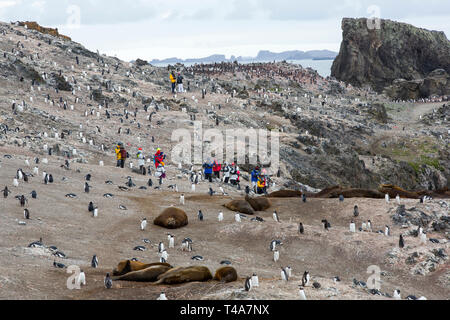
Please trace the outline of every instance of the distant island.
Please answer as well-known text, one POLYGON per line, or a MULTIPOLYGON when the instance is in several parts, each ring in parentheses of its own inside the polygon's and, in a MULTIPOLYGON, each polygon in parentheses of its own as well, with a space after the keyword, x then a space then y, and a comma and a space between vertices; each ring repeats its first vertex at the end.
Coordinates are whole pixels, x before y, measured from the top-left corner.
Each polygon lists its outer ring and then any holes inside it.
POLYGON ((233 62, 249 62, 272 61, 297 60, 334 60, 339 53, 327 50, 299 51, 297 50, 278 53, 263 50, 259 52, 256 57, 248 57, 238 56, 240 57, 231 56, 229 60, 223 55, 217 54, 202 58, 180 59, 175 57, 162 60, 156 59, 148 62, 153 65, 162 64, 175 64, 179 63, 183 64, 208 63, 233 62))

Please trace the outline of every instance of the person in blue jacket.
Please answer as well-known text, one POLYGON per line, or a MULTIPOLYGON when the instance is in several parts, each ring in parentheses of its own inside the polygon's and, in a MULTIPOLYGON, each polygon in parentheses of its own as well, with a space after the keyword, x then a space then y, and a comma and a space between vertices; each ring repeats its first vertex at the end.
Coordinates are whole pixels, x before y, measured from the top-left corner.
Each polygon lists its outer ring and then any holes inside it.
POLYGON ((252 188, 253 188, 255 193, 256 193, 257 189, 258 176, 260 175, 260 169, 258 166, 251 172, 251 176, 252 188))
POLYGON ((213 165, 214 164, 210 161, 207 162, 203 164, 205 179, 208 179, 210 183, 212 183, 213 165))

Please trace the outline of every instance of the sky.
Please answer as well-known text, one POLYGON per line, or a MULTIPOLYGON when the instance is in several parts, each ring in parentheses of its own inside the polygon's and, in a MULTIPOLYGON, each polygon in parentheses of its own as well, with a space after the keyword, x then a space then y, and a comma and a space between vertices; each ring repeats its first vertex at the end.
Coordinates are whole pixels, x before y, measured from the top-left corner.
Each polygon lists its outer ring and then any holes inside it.
POLYGON ((291 50, 319 50, 326 49, 338 52, 342 38, 341 22, 343 17, 377 17, 409 23, 426 29, 444 31, 449 38, 450 32, 450 0, 317 0, 313 1, 283 0, 79 0, 0 0, 0 21, 36 21, 45 27, 57 27, 61 33, 69 36, 89 49, 128 61, 140 58, 146 60, 176 57, 185 59, 205 57, 214 54, 223 54, 227 56, 256 56, 260 50, 268 50, 276 52, 291 50))

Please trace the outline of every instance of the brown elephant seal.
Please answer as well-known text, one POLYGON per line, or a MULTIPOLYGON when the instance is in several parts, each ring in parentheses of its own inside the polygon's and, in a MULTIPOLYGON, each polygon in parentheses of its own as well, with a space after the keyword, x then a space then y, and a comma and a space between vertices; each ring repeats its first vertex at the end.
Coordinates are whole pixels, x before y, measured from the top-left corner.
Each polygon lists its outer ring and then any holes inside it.
POLYGON ((130 272, 124 275, 119 276, 112 279, 118 281, 124 281, 145 282, 153 282, 157 281, 158 277, 163 274, 172 269, 171 267, 162 265, 155 265, 142 270, 130 272))
POLYGON ((154 220, 154 224, 168 229, 175 229, 183 227, 187 225, 188 223, 188 218, 186 214, 183 210, 173 207, 171 207, 166 209, 154 220))
POLYGON ((270 193, 265 197, 269 198, 300 198, 302 197, 302 193, 301 191, 289 190, 281 190, 270 193))
POLYGON ((180 267, 172 269, 163 274, 158 277, 158 281, 154 284, 166 284, 170 285, 175 284, 179 284, 191 282, 205 282, 210 280, 213 278, 211 272, 207 267, 197 266, 191 267, 180 267))
POLYGON ((271 201, 267 198, 262 198, 264 197, 258 198, 250 198, 247 194, 245 198, 245 199, 251 206, 255 211, 264 211, 270 208, 272 205, 271 201))
POLYGON ((214 277, 214 280, 227 283, 236 281, 238 278, 236 270, 232 267, 228 266, 224 267, 223 267, 217 270, 214 277))
POLYGON ((138 261, 124 260, 126 261, 121 261, 118 265, 117 269, 113 269, 113 276, 121 276, 126 274, 130 272, 138 271, 154 266, 165 266, 173 268, 172 267, 172 266, 166 263, 156 263, 146 264, 138 261))
POLYGON ((230 202, 223 206, 232 211, 250 215, 254 215, 255 214, 254 210, 250 204, 247 201, 243 200, 234 200, 230 202))

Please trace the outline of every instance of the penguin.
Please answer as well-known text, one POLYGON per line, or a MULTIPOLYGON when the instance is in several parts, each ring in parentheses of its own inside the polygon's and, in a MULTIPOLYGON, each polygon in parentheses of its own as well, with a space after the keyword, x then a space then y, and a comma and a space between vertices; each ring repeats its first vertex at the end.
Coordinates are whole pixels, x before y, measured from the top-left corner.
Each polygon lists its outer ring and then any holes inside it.
POLYGON ((46 184, 46 186, 49 182, 49 178, 48 174, 45 174, 44 180, 44 184, 46 184))
POLYGON ((161 253, 161 258, 165 260, 163 261, 167 261, 168 259, 168 254, 166 250, 164 249, 161 253))
POLYGON ((273 216, 274 221, 279 222, 280 222, 279 217, 277 211, 274 211, 273 216))
POLYGON ((194 192, 195 192, 196 187, 195 184, 192 184, 191 187, 191 191, 194 192))
POLYGON ((396 196, 396 201, 399 206, 401 204, 401 200, 399 195, 396 196))
POLYGON ((164 251, 164 246, 163 242, 160 242, 158 246, 158 250, 160 254, 161 253, 164 251))
MULTIPOLYGON (((77 198, 77 195, 72 193, 68 193, 70 194, 66 194, 65 197, 73 198, 77 198)), ((89 211, 91 211, 90 209, 89 211)))
POLYGON ((107 289, 111 289, 113 285, 112 280, 109 273, 107 273, 105 278, 104 280, 105 288, 107 289))
POLYGON ((385 233, 384 231, 385 236, 390 236, 390 227, 386 225, 385 228, 385 233))
POLYGON ((216 193, 210 186, 209 188, 209 192, 208 192, 210 196, 212 196, 216 193))
POLYGON ((218 221, 221 222, 222 222, 224 218, 223 213, 224 212, 219 212, 218 217, 218 221))
POLYGON ((405 244, 404 245, 404 240, 402 235, 400 235, 399 242, 399 246, 400 248, 404 248, 405 244))
POLYGON ((49 183, 53 183, 54 181, 52 174, 49 174, 48 177, 48 181, 49 183))
POLYGON ((66 256, 63 252, 59 251, 57 251, 53 253, 53 255, 58 257, 61 258, 66 258, 66 256))
POLYGON ((201 256, 197 255, 195 257, 194 255, 191 259, 191 260, 202 261, 205 259, 201 256))
POLYGON ((272 240, 270 244, 270 251, 272 251, 272 252, 276 250, 277 241, 276 240, 272 240))
POLYGON ((94 210, 94 206, 93 202, 89 202, 88 209, 89 212, 93 212, 94 210))
POLYGON ((350 232, 355 233, 356 233, 356 226, 353 220, 352 220, 350 224, 350 232))
POLYGON ((135 251, 144 251, 147 249, 143 246, 137 246, 132 249, 135 251))
POLYGON ((151 187, 153 186, 153 182, 152 179, 149 179, 148 182, 148 186, 151 187))
POLYGON ((89 193, 90 189, 90 187, 88 183, 86 181, 85 184, 84 189, 85 193, 89 193))
POLYGON ((299 286, 299 292, 300 300, 305 300, 303 301, 307 300, 304 290, 304 287, 303 286, 299 286))
POLYGON ((331 225, 327 220, 322 220, 323 225, 324 223, 324 229, 326 230, 330 230, 328 229, 332 226, 331 225))
POLYGON ((147 223, 147 219, 145 218, 144 217, 141 221, 140 228, 141 226, 141 231, 144 231, 146 229, 147 223))
POLYGON ((305 287, 309 285, 310 279, 310 275, 308 271, 305 271, 302 277, 302 286, 305 287))
POLYGON ((359 215, 359 209, 357 205, 355 205, 354 208, 354 217, 358 217, 359 215))
POLYGON ((339 277, 340 276, 335 276, 333 279, 334 283, 340 282, 341 281, 339 277))
POLYGON ((4 198, 7 198, 10 192, 11 194, 11 192, 8 188, 6 185, 3 191, 3 194, 4 198))
POLYGON ((93 268, 97 268, 99 263, 98 258, 95 254, 92 258, 91 263, 91 267, 93 268))
POLYGON ((37 199, 37 193, 34 189, 31 193, 31 195, 33 199, 37 199))
POLYGON ((110 193, 107 193, 103 195, 103 197, 108 198, 113 198, 114 196, 114 195, 110 193))
POLYGON ((65 268, 67 267, 63 264, 61 263, 57 263, 54 259, 53 266, 56 268, 65 268))
POLYGON ((80 272, 76 279, 76 282, 78 286, 84 285, 85 287, 86 283, 86 278, 85 274, 83 270, 80 270, 80 272))
POLYGON ((339 201, 342 202, 344 201, 344 196, 343 195, 339 195, 339 201))
POLYGON ((86 182, 87 181, 91 181, 92 175, 91 174, 87 174, 85 177, 86 182))
POLYGON ((174 236, 169 234, 168 237, 169 242, 169 246, 167 247, 172 248, 174 248, 175 247, 174 242, 175 244, 174 237, 174 236))
POLYGON ((289 276, 286 270, 287 269, 281 268, 281 279, 284 281, 289 281, 289 276))
POLYGON ((44 248, 43 242, 41 237, 39 241, 32 242, 32 243, 28 245, 28 247, 33 248, 44 248))
POLYGON ((183 193, 181 196, 180 194, 180 205, 185 205, 185 197, 183 193))
POLYGON ((232 263, 231 262, 227 260, 224 260, 219 263, 222 265, 231 265, 232 263))
POLYGON ((259 287, 259 277, 254 273, 251 278, 251 283, 253 287, 259 287))
POLYGON ((307 198, 306 194, 303 193, 302 195, 302 199, 303 203, 306 203, 307 202, 307 198))
POLYGON ((279 259, 279 255, 280 255, 278 250, 276 250, 275 249, 273 258, 274 262, 277 262, 279 259))
POLYGON ((237 222, 241 222, 241 217, 239 213, 236 213, 235 216, 235 221, 237 222))
POLYGON ((199 210, 198 213, 198 217, 199 221, 203 221, 204 220, 204 216, 201 210, 199 210))
POLYGON ((20 206, 23 207, 24 207, 27 202, 28 204, 28 201, 23 194, 22 197, 21 195, 19 199, 20 203, 20 206))
POLYGON ((300 234, 304 234, 304 227, 302 223, 299 224, 299 229, 298 229, 300 234))
POLYGON ((30 213, 28 209, 24 209, 24 218, 27 220, 31 219, 30 218, 30 213))
POLYGON ((14 187, 18 187, 19 185, 18 179, 16 178, 14 178, 13 181, 13 185, 14 187))
POLYGON ((245 283, 245 291, 249 292, 252 288, 252 284, 251 277, 247 277, 245 283))
POLYGON ((369 232, 372 232, 372 224, 371 220, 368 220, 367 223, 367 228, 369 232))
POLYGON ((157 298, 157 300, 164 301, 168 300, 164 292, 161 292, 160 296, 157 298))
POLYGON ((401 300, 401 293, 399 289, 395 290, 393 294, 393 298, 397 300, 401 300))
POLYGON ((248 196, 250 193, 250 188, 251 187, 247 186, 245 188, 245 192, 248 196))
POLYGON ((427 240, 427 236, 426 233, 422 233, 421 236, 421 242, 424 244, 426 244, 427 240))

